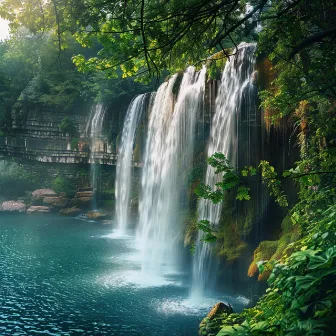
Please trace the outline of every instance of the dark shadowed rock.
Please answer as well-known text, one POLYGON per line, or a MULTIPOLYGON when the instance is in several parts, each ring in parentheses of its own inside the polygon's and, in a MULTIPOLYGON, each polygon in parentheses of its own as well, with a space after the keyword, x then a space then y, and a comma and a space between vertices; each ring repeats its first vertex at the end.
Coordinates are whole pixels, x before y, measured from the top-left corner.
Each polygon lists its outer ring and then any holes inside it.
POLYGON ((90 207, 92 202, 92 198, 90 197, 75 197, 71 202, 75 207, 82 208, 86 208, 90 207))
POLYGON ((72 201, 72 203, 74 207, 82 208, 87 208, 91 206, 92 200, 92 195, 93 195, 92 191, 88 190, 89 191, 78 191, 72 201))
POLYGON ((46 197, 44 198, 43 199, 43 204, 49 206, 55 207, 56 208, 65 208, 69 205, 70 201, 69 199, 62 197, 46 197))

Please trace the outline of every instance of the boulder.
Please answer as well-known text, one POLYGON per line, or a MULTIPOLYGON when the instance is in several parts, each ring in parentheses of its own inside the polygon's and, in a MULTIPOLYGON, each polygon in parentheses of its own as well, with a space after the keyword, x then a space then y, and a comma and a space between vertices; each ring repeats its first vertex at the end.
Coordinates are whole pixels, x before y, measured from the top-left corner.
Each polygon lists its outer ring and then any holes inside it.
POLYGON ((41 201, 46 197, 55 197, 58 195, 51 189, 38 189, 32 192, 32 200, 35 201, 41 201))
POLYGON ((216 336, 222 327, 222 323, 223 317, 226 317, 234 312, 231 306, 232 305, 228 305, 222 302, 217 302, 219 303, 215 304, 208 314, 201 322, 199 326, 199 332, 198 334, 203 336, 216 336))
POLYGON ((93 220, 105 220, 110 217, 110 214, 104 211, 99 211, 100 210, 96 211, 89 211, 86 215, 87 218, 93 220))
POLYGON ((231 305, 228 305, 222 302, 218 302, 218 303, 214 305, 210 311, 207 316, 210 320, 214 319, 214 318, 223 313, 229 314, 233 313, 233 310, 231 305))
POLYGON ((59 215, 64 216, 76 216, 80 214, 81 213, 81 209, 74 207, 70 207, 72 208, 67 208, 61 209, 58 213, 59 215))
POLYGON ((51 210, 50 207, 46 206, 32 206, 28 208, 26 212, 29 214, 37 214, 50 213, 51 210))
POLYGON ((3 202, 1 206, 0 211, 7 212, 13 212, 24 213, 26 210, 26 206, 22 200, 18 200, 20 201, 7 201, 3 202))
POLYGON ((70 201, 69 199, 62 197, 44 197, 43 200, 43 204, 45 205, 54 207, 59 208, 65 208, 69 205, 70 201))

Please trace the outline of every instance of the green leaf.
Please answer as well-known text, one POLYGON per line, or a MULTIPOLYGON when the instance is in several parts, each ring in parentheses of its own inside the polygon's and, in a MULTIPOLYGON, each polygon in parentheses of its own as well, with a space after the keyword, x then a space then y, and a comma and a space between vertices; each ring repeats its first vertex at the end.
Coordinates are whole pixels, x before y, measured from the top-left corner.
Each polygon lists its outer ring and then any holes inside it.
POLYGON ((208 233, 212 232, 212 230, 210 226, 210 222, 207 220, 202 220, 197 223, 197 228, 202 231, 208 233))
POLYGON ((213 234, 211 233, 206 233, 204 237, 200 240, 208 243, 212 243, 217 241, 217 237, 213 234))
POLYGON ((297 276, 296 279, 296 284, 297 290, 306 290, 314 284, 314 281, 317 279, 312 275, 307 275, 303 276, 297 276))
POLYGON ((237 191, 237 194, 236 199, 241 200, 250 200, 250 198, 251 198, 249 194, 250 188, 248 188, 244 186, 240 186, 237 191))

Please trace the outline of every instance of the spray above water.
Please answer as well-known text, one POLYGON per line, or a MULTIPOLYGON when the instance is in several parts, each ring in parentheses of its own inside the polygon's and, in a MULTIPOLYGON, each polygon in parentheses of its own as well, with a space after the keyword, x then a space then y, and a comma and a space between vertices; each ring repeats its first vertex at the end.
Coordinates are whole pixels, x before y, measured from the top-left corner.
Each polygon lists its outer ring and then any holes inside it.
POLYGON ((142 174, 142 192, 139 205, 140 217, 138 235, 142 256, 142 276, 154 277, 161 276, 177 272, 180 258, 178 258, 180 233, 181 229, 181 199, 185 188, 183 180, 183 174, 190 165, 193 157, 196 122, 203 105, 206 71, 204 67, 198 74, 193 67, 189 67, 184 74, 180 86, 179 93, 174 107, 175 96, 173 92, 177 84, 178 76, 174 75, 169 81, 162 84, 157 92, 150 115, 144 163, 142 174))
POLYGON ((129 216, 130 198, 132 183, 133 153, 134 144, 137 128, 143 112, 146 107, 146 95, 143 94, 136 97, 129 105, 124 123, 120 148, 118 154, 116 177, 116 185, 115 189, 116 199, 116 215, 118 226, 118 232, 123 235, 126 233, 127 227, 129 224, 129 216))
MULTIPOLYGON (((215 104, 215 113, 212 120, 210 139, 208 145, 207 158, 218 152, 223 153, 228 159, 232 166, 237 167, 238 133, 238 119, 243 98, 250 91, 255 92, 253 82, 253 75, 255 60, 254 52, 256 47, 256 44, 249 44, 243 43, 238 46, 238 50, 236 55, 226 62, 215 104)), ((192 286, 191 297, 195 299, 204 297, 206 286, 210 285, 211 267, 211 245, 202 241, 204 233, 200 232, 197 239, 195 256, 193 262, 192 286)), ((214 225, 218 224, 222 207, 221 203, 214 204, 208 200, 200 199, 198 206, 198 220, 207 219, 214 225)), ((211 186, 213 191, 215 188, 215 184, 220 181, 222 176, 220 174, 216 175, 214 168, 208 165, 205 178, 205 184, 211 186)), ((254 101, 246 99, 250 104, 254 104, 254 101)), ((250 108, 247 104, 244 108, 250 108)))

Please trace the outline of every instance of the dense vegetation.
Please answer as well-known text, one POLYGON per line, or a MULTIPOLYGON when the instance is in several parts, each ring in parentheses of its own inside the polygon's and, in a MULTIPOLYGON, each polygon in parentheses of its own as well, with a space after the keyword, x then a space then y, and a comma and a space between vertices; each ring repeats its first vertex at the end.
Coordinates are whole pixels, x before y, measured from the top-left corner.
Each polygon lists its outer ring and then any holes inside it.
MULTIPOLYGON (((336 108, 335 72, 336 50, 336 7, 333 1, 274 0, 237 1, 233 0, 219 1, 185 0, 167 1, 143 0, 127 2, 89 0, 85 1, 23 1, 3 0, 0 14, 12 22, 13 35, 9 41, 0 45, 1 75, 1 131, 6 133, 11 109, 20 111, 31 106, 55 105, 68 110, 82 97, 97 97, 99 92, 115 95, 110 85, 121 85, 118 79, 109 83, 102 81, 103 74, 109 77, 133 77, 144 80, 170 72, 180 71, 190 64, 200 64, 212 55, 210 62, 217 62, 235 52, 235 47, 241 40, 258 40, 258 53, 267 66, 267 75, 260 97, 269 127, 277 127, 284 116, 296 125, 298 144, 300 148, 300 158, 292 168, 285 172, 277 172, 268 162, 262 161, 259 167, 252 167, 236 173, 220 155, 209 160, 219 171, 225 173, 223 180, 214 193, 205 186, 198 193, 216 202, 223 201, 226 189, 235 189, 239 200, 247 203, 250 198, 248 180, 252 175, 260 176, 279 205, 285 208, 287 214, 283 224, 283 233, 278 242, 260 242, 249 271, 251 275, 259 271, 261 278, 268 278, 269 288, 255 306, 238 314, 222 314, 201 329, 201 334, 236 335, 330 335, 335 331, 336 277, 336 207, 336 108), (290 208, 281 184, 287 178, 296 184, 298 203, 290 208), (81 72, 75 70, 71 57, 74 63, 81 72), (51 64, 58 63, 57 71, 51 64), (12 76, 19 70, 21 75, 12 76), (58 57, 49 57, 51 52, 58 57)), ((216 240, 216 233, 208 222, 201 222, 198 227, 207 233, 208 241, 216 240)))
POLYGON ((22 190, 32 190, 38 186, 38 177, 35 173, 28 171, 21 165, 13 161, 0 161, 0 195, 13 197, 22 196, 22 190))
MULTIPOLYGON (((10 39, 0 43, 0 135, 11 133, 11 123, 14 113, 16 120, 25 120, 28 111, 37 111, 41 114, 45 111, 62 112, 69 115, 73 112, 78 113, 87 113, 94 102, 102 102, 112 105, 119 105, 126 106, 136 94, 150 90, 149 86, 140 85, 131 79, 122 79, 116 78, 108 80, 102 72, 93 72, 79 73, 71 58, 82 51, 86 55, 94 54, 98 48, 84 50, 69 33, 63 38, 66 48, 60 51, 55 43, 54 33, 50 30, 35 35, 27 27, 22 26, 13 31, 10 39)), ((76 132, 67 125, 65 120, 61 128, 64 132, 74 136, 76 132)))

